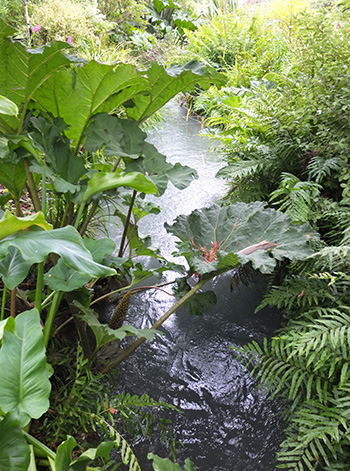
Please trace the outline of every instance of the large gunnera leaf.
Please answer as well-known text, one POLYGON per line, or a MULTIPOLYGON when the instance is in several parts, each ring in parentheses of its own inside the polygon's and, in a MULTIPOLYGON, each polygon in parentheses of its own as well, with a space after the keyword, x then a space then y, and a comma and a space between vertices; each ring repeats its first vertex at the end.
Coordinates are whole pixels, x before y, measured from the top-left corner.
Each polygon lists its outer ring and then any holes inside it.
POLYGON ((269 208, 265 208, 263 203, 257 202, 252 204, 239 203, 229 206, 221 207, 214 205, 209 208, 194 211, 188 216, 179 216, 173 225, 165 224, 166 229, 180 239, 178 254, 186 257, 191 267, 200 274, 218 271, 225 271, 244 263, 251 261, 254 267, 264 273, 272 272, 277 260, 287 258, 293 261, 304 259, 313 253, 309 243, 310 237, 318 237, 307 224, 294 226, 286 214, 269 208))
POLYGON ((5 372, 0 383, 0 407, 4 414, 11 411, 15 413, 22 427, 26 425, 31 418, 39 418, 49 408, 49 398, 51 386, 48 378, 48 374, 43 336, 39 313, 36 308, 22 313, 15 318, 16 332, 4 331, 0 353, 0 371, 5 372))

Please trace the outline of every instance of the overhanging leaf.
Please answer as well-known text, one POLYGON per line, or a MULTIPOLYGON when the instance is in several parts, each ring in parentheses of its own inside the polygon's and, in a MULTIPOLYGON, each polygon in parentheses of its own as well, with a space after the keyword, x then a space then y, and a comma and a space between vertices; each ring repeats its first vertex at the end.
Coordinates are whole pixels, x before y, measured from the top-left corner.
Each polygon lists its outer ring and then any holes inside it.
POLYGON ((27 471, 30 461, 30 449, 25 439, 18 421, 14 413, 8 413, 0 423, 0 467, 1 471, 27 471))
POLYGON ((0 351, 0 371, 6 371, 0 384, 0 406, 4 413, 14 411, 22 427, 26 425, 31 418, 39 418, 49 408, 49 398, 51 386, 48 377, 44 342, 39 313, 36 308, 22 313, 16 317, 16 333, 5 331, 3 337, 3 342, 0 351))
POLYGON ((6 238, 0 241, 0 258, 5 257, 8 251, 9 247, 16 247, 21 253, 24 260, 31 263, 39 263, 45 260, 50 253, 55 253, 61 256, 64 263, 68 266, 75 269, 81 274, 88 275, 92 278, 97 278, 103 276, 115 275, 115 270, 94 262, 90 253, 85 247, 82 239, 78 232, 71 226, 67 226, 62 228, 48 231, 34 230, 17 232, 6 238))
POLYGON ((182 241, 179 246, 191 265, 197 273, 210 273, 218 270, 224 271, 237 266, 237 256, 241 264, 252 260, 254 267, 265 273, 271 272, 277 260, 285 258, 295 261, 304 259, 313 253, 308 243, 311 237, 317 237, 309 225, 293 225, 287 215, 269 208, 265 208, 263 203, 258 202, 250 204, 237 203, 230 206, 220 207, 216 205, 201 210, 197 210, 188 216, 179 216, 171 227, 166 223, 165 227, 182 241), (271 249, 272 259, 269 252, 265 250, 257 250, 256 245, 265 241, 275 245, 271 249), (245 254, 239 253, 245 248, 255 246, 245 254))
POLYGON ((11 214, 10 211, 6 210, 4 215, 0 221, 0 240, 5 238, 16 232, 27 229, 33 226, 38 226, 46 230, 52 229, 52 225, 46 222, 44 214, 41 212, 36 213, 32 215, 24 217, 17 217, 11 214))
POLYGON ((209 88, 210 85, 215 84, 219 87, 226 82, 226 78, 214 70, 203 65, 195 61, 191 61, 182 66, 172 66, 167 69, 155 62, 152 65, 144 74, 147 77, 151 91, 150 95, 141 96, 133 102, 131 107, 126 109, 128 116, 139 122, 143 122, 166 103, 179 93, 183 91, 191 91, 197 84, 204 89, 209 88))
POLYGON ((87 130, 87 138, 84 144, 85 149, 89 152, 93 152, 99 149, 103 149, 104 156, 113 156, 134 158, 138 158, 142 151, 144 142, 147 135, 139 127, 136 121, 125 119, 121 119, 115 116, 111 116, 105 113, 101 113, 93 117, 93 121, 89 126, 87 130))
POLYGON ((153 193, 157 193, 157 190, 153 183, 149 180, 140 172, 133 172, 125 174, 118 174, 110 172, 98 172, 93 174, 88 183, 87 188, 83 196, 83 203, 85 203, 94 195, 104 191, 120 187, 128 187, 140 192, 148 194, 153 193))

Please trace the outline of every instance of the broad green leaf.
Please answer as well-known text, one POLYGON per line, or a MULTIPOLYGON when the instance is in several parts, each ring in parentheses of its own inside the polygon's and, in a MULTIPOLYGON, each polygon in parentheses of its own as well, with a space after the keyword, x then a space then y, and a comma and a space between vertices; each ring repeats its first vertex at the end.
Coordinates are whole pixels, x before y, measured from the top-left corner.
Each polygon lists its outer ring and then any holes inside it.
MULTIPOLYGON (((52 290, 68 292, 75 290, 85 285, 91 278, 90 276, 81 274, 72 268, 70 268, 60 259, 57 264, 46 273, 45 277, 45 281, 52 290)), ((115 243, 110 239, 104 238, 106 239, 99 239, 95 240, 91 239, 84 239, 84 244, 91 254, 94 261, 98 263, 102 263, 105 256, 112 254, 115 248, 115 243)))
POLYGON ((148 92, 149 86, 146 79, 142 77, 135 66, 126 64, 119 64, 112 66, 92 61, 81 68, 60 70, 55 74, 38 89, 35 95, 37 106, 52 113, 56 117, 61 117, 70 128, 66 133, 67 137, 74 141, 77 149, 88 126, 92 117, 98 113, 111 113, 122 104, 139 94, 148 92))
POLYGON ((0 274, 1 278, 8 289, 12 290, 22 282, 26 277, 32 264, 32 263, 25 261, 22 256, 20 251, 14 247, 9 247, 8 252, 5 258, 0 261, 0 274))
POLYGON ((69 465, 72 461, 72 451, 77 445, 76 441, 72 436, 68 436, 66 440, 58 446, 56 453, 56 457, 55 462, 56 471, 72 471, 73 468, 69 465))
POLYGON ((142 329, 138 329, 132 326, 124 324, 121 328, 113 330, 109 328, 107 324, 102 324, 100 323, 94 310, 84 306, 77 301, 73 301, 74 305, 82 312, 82 319, 87 323, 94 333, 96 341, 96 349, 100 349, 104 345, 116 339, 123 339, 127 335, 135 335, 139 338, 145 337, 147 340, 152 341, 154 334, 161 333, 154 329, 150 329, 146 328, 142 329))
POLYGON ((144 74, 147 77, 151 91, 150 95, 141 96, 131 102, 131 106, 126 108, 128 116, 139 122, 143 122, 149 117, 180 92, 193 90, 197 84, 204 89, 209 88, 213 83, 220 87, 227 81, 224 75, 219 74, 213 69, 207 67, 195 61, 191 61, 183 66, 172 66, 167 69, 155 62, 152 65, 144 74))
POLYGON ((6 23, 1 17, 0 19, 0 39, 6 38, 7 37, 14 36, 17 32, 17 30, 11 26, 6 23))
POLYGON ((139 127, 136 121, 125 119, 121 119, 115 116, 111 116, 105 113, 94 116, 92 121, 87 130, 87 138, 84 144, 85 149, 89 152, 94 152, 99 149, 103 149, 104 155, 109 156, 127 157, 137 159, 142 152, 144 142, 147 136, 139 127))
POLYGON ((36 130, 30 134, 34 141, 36 146, 45 154, 47 163, 52 170, 54 174, 70 184, 76 184, 79 180, 86 172, 84 158, 72 154, 70 147, 70 140, 64 135, 64 131, 69 127, 62 120, 57 118, 50 121, 41 117, 31 119, 32 124, 36 130))
POLYGON ((3 375, 0 385, 0 407, 5 413, 13 410, 23 428, 32 418, 39 418, 49 408, 49 398, 51 386, 48 377, 45 350, 42 329, 39 313, 36 308, 22 313, 16 317, 16 333, 5 331, 3 337, 3 342, 0 351, 0 371, 6 371, 6 375, 3 375))
POLYGON ((0 322, 0 341, 3 337, 4 331, 9 331, 13 333, 14 333, 16 328, 15 323, 15 321, 13 317, 10 317, 6 319, 1 321, 0 322))
POLYGON ((190 459, 191 458, 186 458, 185 461, 185 467, 184 471, 195 471, 194 464, 190 459))
POLYGON ((3 186, 9 190, 14 197, 18 199, 22 194, 26 181, 26 175, 24 166, 22 160, 17 163, 10 162, 6 162, 2 161, 0 165, 0 182, 3 186))
POLYGON ((6 210, 4 215, 0 221, 0 241, 5 238, 12 234, 22 230, 26 230, 33 226, 38 226, 46 230, 50 230, 53 226, 45 221, 45 217, 43 213, 39 212, 29 216, 23 217, 17 217, 11 214, 10 211, 6 210))
POLYGON ((171 164, 166 161, 166 157, 157 150, 152 144, 145 142, 143 148, 142 155, 139 159, 126 161, 126 171, 139 171, 145 174, 148 178, 152 180, 156 187, 160 195, 162 195, 166 189, 169 179, 178 189, 185 189, 197 176, 197 172, 193 169, 187 166, 183 166, 178 163, 174 165, 171 164))
POLYGON ((167 230, 175 235, 182 241, 179 246, 193 269, 199 273, 210 273, 218 270, 224 271, 237 266, 237 257, 241 264, 251 261, 254 267, 265 273, 272 272, 277 260, 285 258, 295 261, 304 259, 313 253, 308 243, 311 237, 316 237, 309 225, 293 225, 287 215, 269 208, 265 208, 263 203, 257 202, 252 204, 237 203, 230 206, 220 207, 216 205, 201 210, 197 210, 188 216, 179 216, 172 226, 165 224, 167 230), (242 250, 265 241, 275 245, 271 249, 272 258, 269 251, 264 250, 253 250, 248 254, 241 254, 242 250), (215 250, 214 242, 219 247, 215 250))
POLYGON ((25 261, 32 263, 39 263, 45 260, 50 253, 55 253, 61 256, 64 263, 70 267, 85 275, 89 275, 91 278, 114 275, 115 270, 94 262, 90 252, 85 247, 82 239, 78 232, 71 226, 67 226, 62 228, 48 231, 36 230, 23 231, 17 232, 6 238, 0 241, 0 258, 5 257, 10 246, 15 247, 20 251, 25 261))
POLYGON ((133 172, 125 174, 121 174, 105 172, 98 172, 93 174, 88 183, 87 188, 83 196, 83 203, 86 203, 94 195, 104 191, 124 186, 124 187, 128 187, 140 192, 148 194, 153 193, 157 193, 157 190, 153 183, 149 180, 141 173, 137 172, 133 172))
POLYGON ((18 109, 17 105, 7 98, 1 95, 0 96, 0 114, 15 116, 18 114, 18 109))
POLYGON ((52 74, 57 69, 70 63, 69 59, 60 51, 67 48, 67 44, 63 42, 53 42, 48 46, 32 49, 27 49, 21 42, 12 40, 4 37, 9 32, 5 30, 5 35, 0 37, 0 94, 6 97, 17 105, 19 109, 19 120, 13 117, 3 117, 11 128, 15 131, 20 130, 30 101, 34 98, 35 93, 52 74))
POLYGON ((30 449, 25 439, 15 413, 9 412, 0 423, 0 467, 1 471, 27 471, 30 461, 30 449))
POLYGON ((173 462, 167 458, 161 458, 158 456, 152 453, 148 453, 147 458, 154 461, 152 462, 153 470, 156 471, 182 471, 182 470, 179 464, 173 462))

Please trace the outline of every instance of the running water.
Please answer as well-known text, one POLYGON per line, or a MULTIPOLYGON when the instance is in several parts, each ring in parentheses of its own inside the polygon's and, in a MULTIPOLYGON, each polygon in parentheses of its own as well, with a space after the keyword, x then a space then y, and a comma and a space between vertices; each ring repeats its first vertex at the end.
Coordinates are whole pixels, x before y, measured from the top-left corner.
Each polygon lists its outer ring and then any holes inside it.
MULTIPOLYGON (((178 448, 178 461, 182 467, 185 458, 189 456, 194 463, 196 471, 272 471, 275 467, 275 454, 282 439, 282 423, 279 404, 266 398, 248 372, 237 360, 237 354, 229 346, 242 346, 253 340, 261 342, 265 336, 270 337, 279 324, 279 316, 277 312, 265 309, 254 315, 254 311, 261 300, 264 279, 259 276, 247 286, 241 283, 237 286, 231 282, 232 273, 227 273, 215 279, 206 288, 214 291, 219 302, 201 316, 190 315, 186 308, 181 308, 167 320, 161 329, 165 335, 157 336, 153 343, 146 342, 119 368, 118 385, 124 385, 125 391, 134 394, 147 394, 153 398, 173 404, 181 410, 181 414, 172 411, 167 415, 173 420, 171 428, 176 439, 182 443, 178 448)), ((213 152, 208 151, 208 141, 200 136, 200 123, 193 119, 186 120, 186 112, 172 102, 166 109, 167 118, 159 130, 155 130, 148 139, 166 156, 169 162, 192 166, 197 170, 199 178, 193 181, 187 189, 180 191, 171 184, 161 198, 148 197, 163 208, 159 215, 150 215, 141 220, 140 233, 151 235, 153 245, 161 249, 163 255, 169 258, 175 249, 175 238, 164 230, 164 222, 171 224, 179 214, 189 214, 195 209, 210 205, 225 194, 225 183, 214 176, 223 164, 213 152)), ((129 309, 127 323, 140 327, 149 327, 175 303, 174 298, 161 291, 149 291, 133 296, 133 302, 129 309)), ((155 441, 150 446, 142 442, 134 448, 143 471, 152 471, 152 464, 146 457, 148 452, 153 452, 165 458, 167 452, 161 444, 155 441)), ((176 274, 167 273, 164 280, 176 279, 176 274)))

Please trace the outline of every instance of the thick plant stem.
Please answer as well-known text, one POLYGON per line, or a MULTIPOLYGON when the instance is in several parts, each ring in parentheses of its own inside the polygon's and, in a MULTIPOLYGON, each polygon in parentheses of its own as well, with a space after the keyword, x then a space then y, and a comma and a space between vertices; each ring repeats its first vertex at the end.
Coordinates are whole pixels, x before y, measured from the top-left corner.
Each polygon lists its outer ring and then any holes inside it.
POLYGON ((45 324, 43 334, 44 332, 44 341, 45 347, 47 347, 50 337, 52 327, 54 319, 59 307, 61 301, 63 296, 63 292, 57 291, 59 292, 56 292, 49 310, 45 324))
POLYGON ((38 264, 37 271, 36 294, 35 295, 35 308, 37 309, 40 314, 41 312, 42 294, 43 290, 43 286, 44 268, 44 262, 42 262, 38 264))
POLYGON ((28 443, 29 443, 42 452, 45 456, 49 457, 53 460, 57 459, 56 458, 56 454, 42 443, 24 430, 22 430, 22 432, 26 439, 28 443))
MULTIPOLYGON (((202 279, 188 292, 169 309, 150 329, 156 329, 162 325, 169 317, 195 293, 204 286, 204 284, 214 276, 214 275, 207 277, 202 279)), ((124 361, 141 345, 147 340, 144 337, 139 339, 132 344, 127 348, 120 353, 117 358, 102 369, 102 373, 106 373, 110 369, 114 368, 124 361)))
POLYGON ((27 181, 27 185, 34 207, 35 211, 38 212, 41 210, 41 206, 40 202, 32 175, 29 169, 29 164, 27 159, 23 159, 23 161, 25 169, 27 181))
POLYGON ((2 298, 1 311, 0 320, 2 321, 4 318, 5 305, 6 301, 7 289, 5 285, 4 285, 3 289, 2 298))
POLYGON ((130 222, 132 211, 137 193, 136 189, 135 191, 134 189, 133 193, 129 207, 126 219, 123 233, 122 237, 118 254, 118 257, 122 257, 123 255, 125 242, 127 234, 128 228, 130 222))

